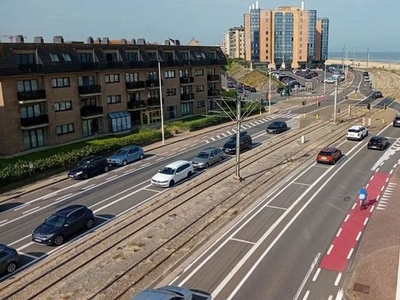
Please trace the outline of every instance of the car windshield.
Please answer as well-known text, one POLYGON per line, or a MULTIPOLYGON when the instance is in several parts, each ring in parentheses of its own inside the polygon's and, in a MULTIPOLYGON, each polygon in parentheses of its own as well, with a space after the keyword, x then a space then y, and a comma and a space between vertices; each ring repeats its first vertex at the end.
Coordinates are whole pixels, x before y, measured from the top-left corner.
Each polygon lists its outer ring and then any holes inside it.
POLYGON ((354 129, 349 129, 348 132, 355 133, 359 133, 360 131, 360 129, 356 129, 352 128, 354 129))
POLYGON ((128 151, 126 150, 121 149, 119 150, 114 154, 120 156, 125 156, 126 155, 128 151))
POLYGON ((207 159, 209 156, 209 154, 205 152, 201 152, 195 157, 203 159, 207 159))
POLYGON ((381 143, 381 139, 379 138, 373 138, 372 140, 371 138, 371 143, 381 143))
POLYGON ((269 127, 270 128, 278 128, 280 123, 274 122, 270 124, 269 127))
POLYGON ((164 167, 163 169, 159 171, 159 173, 167 175, 173 175, 175 172, 177 170, 169 167, 164 167))
POLYGON ((332 154, 332 152, 321 151, 319 154, 319 155, 324 156, 331 156, 332 154))
POLYGON ((64 224, 66 220, 66 218, 55 214, 53 215, 52 215, 45 220, 45 224, 54 227, 62 227, 64 224))
POLYGON ((77 165, 77 166, 82 168, 86 168, 90 165, 90 161, 86 160, 84 160, 80 161, 77 165))

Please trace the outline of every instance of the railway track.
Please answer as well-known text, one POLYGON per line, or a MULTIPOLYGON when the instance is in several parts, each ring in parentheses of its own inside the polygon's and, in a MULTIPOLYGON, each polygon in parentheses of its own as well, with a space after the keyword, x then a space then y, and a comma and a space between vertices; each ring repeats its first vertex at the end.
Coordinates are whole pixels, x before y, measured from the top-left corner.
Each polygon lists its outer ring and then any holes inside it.
MULTIPOLYGON (((323 121, 300 132, 290 132, 242 155, 241 167, 245 168, 258 163, 263 157, 274 156, 274 160, 267 163, 264 171, 253 176, 252 183, 236 183, 229 193, 211 201, 212 205, 187 219, 183 226, 163 235, 163 240, 159 243, 148 247, 147 251, 133 251, 122 264, 124 268, 100 284, 89 291, 69 286, 71 292, 61 293, 63 298, 72 299, 120 299, 132 295, 144 280, 165 269, 165 264, 188 248, 202 241, 198 238, 203 232, 214 231, 212 227, 229 219, 235 207, 248 205, 248 200, 264 192, 268 183, 273 183, 275 179, 289 172, 286 166, 289 157, 300 162, 322 145, 325 145, 342 138, 348 125, 344 123, 332 127, 329 121, 323 121), (290 148, 299 141, 301 135, 309 135, 317 134, 320 138, 306 146, 300 145, 290 148)), ((164 224, 175 217, 178 211, 187 211, 189 216, 194 205, 200 201, 211 187, 216 185, 235 173, 235 164, 231 161, 212 169, 213 175, 196 177, 185 184, 169 191, 154 199, 151 204, 145 205, 133 214, 126 215, 90 233, 84 240, 65 248, 61 254, 41 262, 35 267, 21 274, 17 274, 15 279, 1 284, 0 299, 50 299, 61 292, 59 288, 70 278, 78 277, 89 269, 96 270, 105 255, 116 254, 120 248, 125 250, 131 239, 140 240, 139 235, 158 228, 162 230, 164 224)), ((142 245, 136 242, 136 248, 142 245)))

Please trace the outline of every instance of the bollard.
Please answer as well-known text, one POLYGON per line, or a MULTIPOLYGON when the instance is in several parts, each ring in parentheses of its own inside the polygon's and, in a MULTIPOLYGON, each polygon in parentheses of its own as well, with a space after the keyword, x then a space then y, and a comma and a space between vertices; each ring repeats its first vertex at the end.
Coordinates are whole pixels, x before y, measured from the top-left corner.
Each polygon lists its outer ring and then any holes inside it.
POLYGON ((303 134, 301 137, 301 143, 304 144, 305 142, 305 137, 303 134))
POLYGON ((319 113, 317 112, 315 116, 316 116, 316 120, 319 120, 319 113))
POLYGON ((385 116, 383 116, 382 119, 382 124, 385 124, 386 123, 385 118, 385 116))

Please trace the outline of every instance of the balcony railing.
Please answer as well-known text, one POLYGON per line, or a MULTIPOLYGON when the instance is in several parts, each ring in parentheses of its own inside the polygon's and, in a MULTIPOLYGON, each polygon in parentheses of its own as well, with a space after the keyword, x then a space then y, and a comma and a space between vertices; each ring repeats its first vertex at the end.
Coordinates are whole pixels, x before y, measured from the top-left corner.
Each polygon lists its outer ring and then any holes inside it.
POLYGON ((99 63, 97 62, 89 62, 85 63, 81 63, 80 65, 83 70, 95 70, 99 69, 99 63))
POLYGON ((123 68, 124 64, 122 61, 111 61, 107 62, 107 68, 110 69, 118 69, 123 68))
POLYGON ((147 105, 150 106, 160 106, 160 97, 149 97, 147 100, 147 105))
POLYGON ((36 91, 31 91, 19 92, 17 93, 17 97, 19 101, 26 101, 33 100, 46 99, 46 94, 45 90, 38 90, 36 91))
POLYGON ((220 95, 220 91, 218 90, 208 90, 208 96, 219 96, 220 95))
POLYGON ((126 66, 124 67, 129 68, 144 68, 148 66, 148 63, 143 61, 130 61, 124 65, 126 66))
POLYGON ((49 119, 47 114, 43 114, 43 115, 32 117, 24 118, 20 118, 21 126, 22 127, 29 127, 34 126, 47 124, 49 123, 49 119))
POLYGON ((128 90, 141 89, 145 88, 145 82, 143 81, 138 81, 134 82, 126 82, 126 89, 128 90))
MULTIPOLYGON (((157 79, 148 79, 150 80, 146 80, 146 87, 159 87, 159 80, 157 79)), ((163 85, 163 81, 161 79, 161 85, 163 85)))
POLYGON ((101 86, 99 85, 85 85, 83 86, 79 86, 78 89, 80 95, 94 94, 98 94, 101 93, 101 86))
POLYGON ((88 105, 86 106, 81 107, 80 111, 81 115, 81 117, 86 117, 98 115, 102 115, 103 113, 103 108, 102 106, 88 105))
POLYGON ((135 109, 143 107, 147 106, 146 105, 146 104, 144 100, 140 100, 136 101, 129 101, 128 104, 128 109, 135 109))
MULTIPOLYGON (((148 63, 150 68, 154 68, 158 67, 158 60, 150 60, 148 63)), ((161 65, 161 62, 160 63, 161 65)))
POLYGON ((183 84, 192 84, 194 81, 194 77, 180 77, 180 83, 183 84))
POLYGON ((194 93, 188 93, 186 94, 181 94, 181 100, 184 101, 194 100, 195 96, 194 93))
POLYGON ((211 74, 207 75, 207 80, 210 81, 218 81, 220 80, 220 76, 218 75, 209 75, 211 74))
POLYGON ((19 64, 18 68, 19 68, 20 73, 42 73, 43 71, 43 65, 39 64, 19 64))

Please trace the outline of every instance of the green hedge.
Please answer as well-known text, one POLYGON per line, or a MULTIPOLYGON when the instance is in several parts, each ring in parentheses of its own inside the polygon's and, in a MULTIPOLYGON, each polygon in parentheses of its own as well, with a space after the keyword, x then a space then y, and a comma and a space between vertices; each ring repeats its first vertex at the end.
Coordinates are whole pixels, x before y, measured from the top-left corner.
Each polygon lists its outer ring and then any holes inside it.
MULTIPOLYGON (((72 164, 82 159, 83 157, 91 155, 99 155, 111 153, 124 146, 133 144, 144 145, 161 140, 161 132, 153 129, 144 128, 139 130, 139 132, 123 137, 118 137, 96 140, 96 143, 89 143, 85 146, 64 153, 60 153, 43 158, 39 158, 33 161, 34 168, 35 172, 42 172, 48 170, 59 168, 59 169, 68 167, 72 164)), ((26 160, 18 160, 16 163, 8 165, 0 170, 0 185, 3 185, 29 177, 29 162, 26 160)), ((168 131, 165 132, 165 137, 170 137, 171 133, 168 131)))

